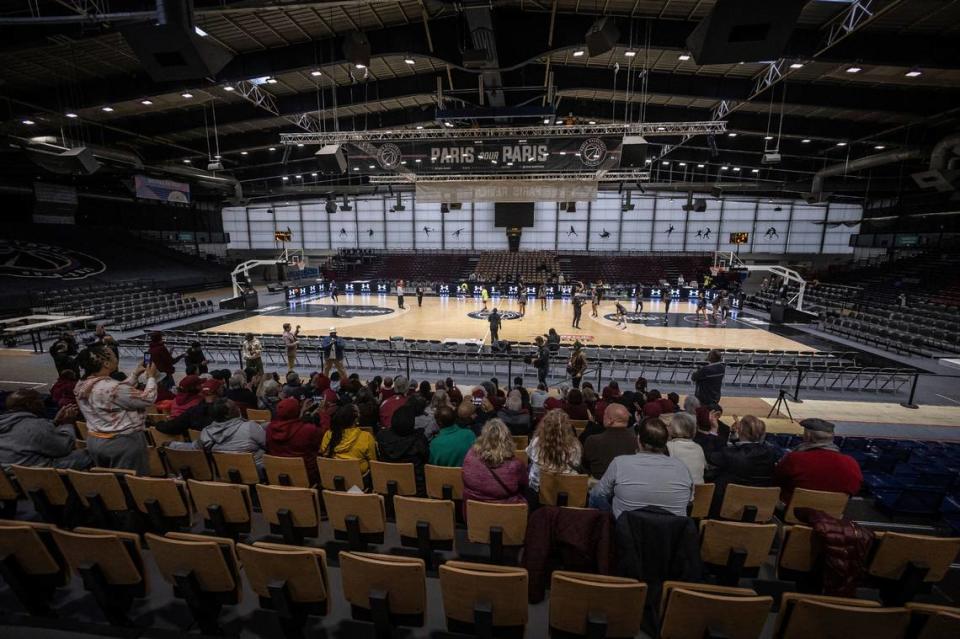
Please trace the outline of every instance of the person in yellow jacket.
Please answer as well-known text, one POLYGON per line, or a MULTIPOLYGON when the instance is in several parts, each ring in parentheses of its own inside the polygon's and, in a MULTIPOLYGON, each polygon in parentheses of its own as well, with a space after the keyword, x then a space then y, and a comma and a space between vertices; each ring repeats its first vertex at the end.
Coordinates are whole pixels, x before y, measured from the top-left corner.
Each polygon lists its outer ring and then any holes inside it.
POLYGON ((340 408, 333 414, 330 430, 323 435, 319 451, 321 457, 331 458, 343 460, 355 459, 360 461, 361 471, 365 477, 369 472, 370 467, 369 462, 377 460, 376 442, 372 434, 361 429, 358 424, 358 413, 356 407, 351 404, 340 408))

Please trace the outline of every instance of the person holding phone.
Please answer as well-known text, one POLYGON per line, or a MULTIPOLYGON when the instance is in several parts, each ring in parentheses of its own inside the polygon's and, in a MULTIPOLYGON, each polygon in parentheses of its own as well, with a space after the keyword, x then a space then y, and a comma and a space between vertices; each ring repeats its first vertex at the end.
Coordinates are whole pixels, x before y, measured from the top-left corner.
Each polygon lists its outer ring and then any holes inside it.
POLYGON ((300 325, 297 325, 295 330, 291 332, 291 323, 283 323, 283 330, 282 339, 285 346, 288 364, 288 372, 293 370, 296 364, 297 351, 299 343, 298 336, 299 338, 300 325))

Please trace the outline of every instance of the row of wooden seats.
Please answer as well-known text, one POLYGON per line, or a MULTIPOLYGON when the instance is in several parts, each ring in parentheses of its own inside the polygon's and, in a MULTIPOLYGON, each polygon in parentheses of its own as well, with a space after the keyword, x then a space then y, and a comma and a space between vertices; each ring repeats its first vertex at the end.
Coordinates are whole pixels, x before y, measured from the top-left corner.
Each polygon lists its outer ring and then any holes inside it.
MULTIPOLYGON (((331 585, 325 550, 267 543, 239 544, 230 539, 169 532, 165 535, 147 534, 145 538, 161 576, 185 602, 204 634, 220 634, 219 617, 223 606, 239 604, 243 588, 241 573, 259 598, 260 607, 274 611, 286 636, 301 633, 310 616, 324 616, 330 611, 331 585)), ((82 527, 70 532, 42 523, 0 522, 0 549, 5 575, 15 573, 14 592, 26 609, 34 614, 48 615, 53 594, 77 573, 110 623, 127 626, 131 623, 128 615, 136 599, 148 597, 149 585, 141 541, 137 535, 82 527)), ((773 636, 781 639, 833 638, 906 639, 940 639, 960 634, 960 609, 922 604, 885 608, 874 601, 785 593, 780 604, 773 636)), ((510 628, 522 632, 529 619, 527 571, 521 568, 451 561, 439 567, 441 601, 448 628, 488 638, 510 628)), ((428 604, 425 564, 421 559, 346 551, 339 554, 342 593, 357 619, 372 620, 379 636, 387 636, 395 625, 424 626, 428 604)), ((634 637, 640 632, 648 586, 633 579, 558 571, 552 574, 548 624, 552 630, 588 637, 634 637)), ((660 639, 685 639, 723 636, 732 639, 756 639, 762 632, 775 601, 750 589, 671 581, 662 585, 660 639)))

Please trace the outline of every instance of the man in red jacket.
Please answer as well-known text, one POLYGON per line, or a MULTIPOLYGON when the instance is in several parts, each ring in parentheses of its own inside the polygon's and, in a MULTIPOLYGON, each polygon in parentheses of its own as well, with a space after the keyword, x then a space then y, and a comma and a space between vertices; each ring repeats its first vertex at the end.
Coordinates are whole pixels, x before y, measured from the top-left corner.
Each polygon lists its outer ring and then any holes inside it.
POLYGON ((321 440, 325 430, 303 419, 301 403, 295 398, 291 397, 281 400, 277 405, 276 414, 269 424, 266 431, 267 454, 282 457, 303 457, 311 485, 317 484, 319 480, 317 461, 321 440))
POLYGON ((381 428, 388 428, 391 426, 393 413, 407 402, 407 393, 409 386, 408 380, 402 376, 397 376, 393 381, 393 386, 395 391, 394 395, 390 396, 382 402, 379 411, 379 422, 381 428))
POLYGON ((775 479, 782 489, 781 499, 788 503, 795 488, 844 493, 854 495, 859 492, 862 481, 862 473, 856 460, 840 452, 838 447, 834 444, 834 424, 821 419, 809 418, 799 422, 803 429, 803 442, 780 461, 775 470, 775 479))

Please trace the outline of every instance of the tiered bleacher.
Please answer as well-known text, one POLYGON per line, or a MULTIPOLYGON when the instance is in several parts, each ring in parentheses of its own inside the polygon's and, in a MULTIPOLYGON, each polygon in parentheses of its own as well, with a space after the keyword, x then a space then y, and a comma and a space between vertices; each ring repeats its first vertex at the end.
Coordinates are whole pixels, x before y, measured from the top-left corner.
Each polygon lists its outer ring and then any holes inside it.
POLYGON ((547 282, 559 273, 559 266, 556 253, 552 251, 526 251, 522 252, 488 251, 481 254, 475 270, 478 281, 495 281, 524 282, 530 284, 547 282))
POLYGON ((675 283, 681 274, 687 282, 701 281, 704 274, 708 273, 712 262, 712 254, 689 254, 635 255, 592 253, 585 254, 562 254, 559 258, 560 268, 568 278, 585 282, 591 282, 601 280, 605 282, 641 282, 647 284, 657 284, 663 281, 675 283))
POLYGON ((216 310, 211 299, 202 301, 192 297, 185 297, 180 293, 166 293, 151 283, 139 282, 118 282, 113 284, 80 286, 37 292, 36 297, 37 308, 48 312, 93 316, 92 324, 104 324, 117 330, 126 331, 150 325, 202 315, 216 310))

